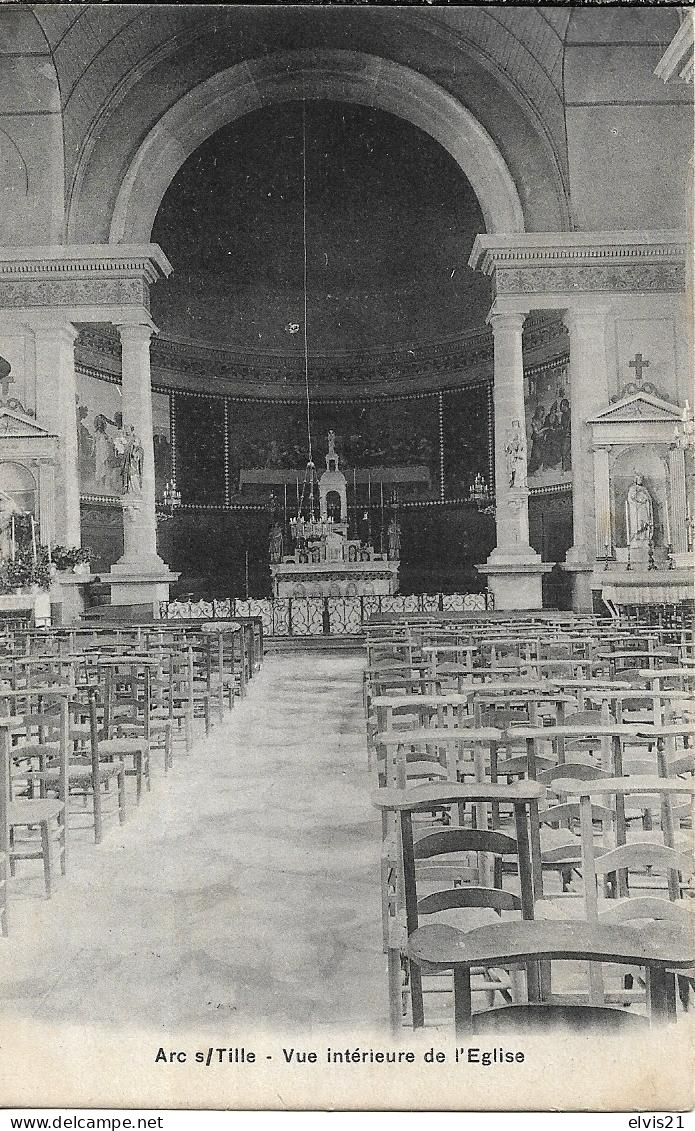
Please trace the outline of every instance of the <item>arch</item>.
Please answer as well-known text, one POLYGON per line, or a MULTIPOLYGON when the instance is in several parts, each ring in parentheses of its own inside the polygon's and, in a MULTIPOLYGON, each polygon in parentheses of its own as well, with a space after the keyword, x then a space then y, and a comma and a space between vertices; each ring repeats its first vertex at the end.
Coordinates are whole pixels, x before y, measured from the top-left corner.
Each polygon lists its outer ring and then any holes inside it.
POLYGON ((36 506, 38 495, 38 485, 34 474, 26 465, 15 460, 5 460, 0 463, 0 492, 11 497, 21 512, 36 515, 36 506))
POLYGON ((153 222, 165 192, 181 165, 213 132, 249 112, 277 102, 299 99, 328 99, 357 103, 390 112, 427 132, 447 150, 467 177, 482 207, 487 233, 524 231, 524 218, 518 192, 505 161, 489 134, 462 104, 433 81, 407 67, 376 56, 345 50, 294 50, 234 65, 199 84, 165 113, 140 145, 120 185, 110 227, 109 243, 149 243, 153 222))

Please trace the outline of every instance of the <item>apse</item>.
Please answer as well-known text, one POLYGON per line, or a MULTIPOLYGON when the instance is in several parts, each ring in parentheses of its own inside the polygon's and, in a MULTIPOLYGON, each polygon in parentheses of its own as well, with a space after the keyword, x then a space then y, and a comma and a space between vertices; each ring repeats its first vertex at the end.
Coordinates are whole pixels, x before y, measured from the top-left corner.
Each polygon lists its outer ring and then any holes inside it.
POLYGON ((306 186, 307 234, 308 349, 318 355, 448 339, 483 324, 490 304, 489 280, 466 265, 475 235, 485 230, 482 212, 470 184, 450 155, 430 136, 401 118, 371 107, 320 100, 273 105, 248 114, 213 134, 181 167, 161 203, 152 234, 175 266, 172 276, 153 293, 153 315, 164 337, 237 349, 295 355, 302 352, 303 296, 303 194, 306 186), (303 113, 306 117, 306 178, 302 150, 303 113))

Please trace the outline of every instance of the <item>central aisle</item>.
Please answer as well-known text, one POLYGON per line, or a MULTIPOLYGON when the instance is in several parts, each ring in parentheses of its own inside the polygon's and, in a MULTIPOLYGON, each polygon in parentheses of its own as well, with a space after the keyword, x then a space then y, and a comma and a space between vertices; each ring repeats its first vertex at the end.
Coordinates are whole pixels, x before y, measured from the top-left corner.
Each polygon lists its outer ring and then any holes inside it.
POLYGON ((300 1032, 338 1030, 352 1025, 387 1026, 386 971, 379 928, 379 818, 369 801, 361 691, 361 655, 298 653, 268 656, 247 697, 206 740, 200 739, 189 759, 180 755, 167 779, 159 766, 153 789, 121 829, 111 820, 102 846, 94 846, 86 829, 76 831, 70 870, 50 902, 42 901, 40 875, 20 866, 14 888, 11 937, 1 945, 5 1015, 51 1024, 154 1026, 169 1034, 186 1027, 211 1036, 245 1028, 300 1032))

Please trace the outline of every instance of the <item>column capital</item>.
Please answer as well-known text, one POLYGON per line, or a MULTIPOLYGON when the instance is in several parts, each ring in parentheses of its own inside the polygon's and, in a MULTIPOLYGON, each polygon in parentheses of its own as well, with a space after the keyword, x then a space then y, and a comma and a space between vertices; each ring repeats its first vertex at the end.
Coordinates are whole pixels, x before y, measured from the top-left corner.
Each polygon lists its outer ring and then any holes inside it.
POLYGON ((30 327, 37 341, 46 342, 62 341, 65 345, 73 345, 78 335, 78 331, 71 321, 54 319, 54 321, 43 320, 37 321, 31 321, 30 327))
POLYGON ((149 343, 153 334, 157 332, 157 328, 151 320, 145 322, 141 321, 137 322, 133 322, 127 321, 116 325, 122 345, 127 342, 134 343, 149 343))
POLYGON ((593 307, 573 306, 567 308, 563 315, 563 320, 571 337, 573 330, 575 331, 585 326, 596 326, 605 327, 606 322, 609 311, 606 307, 593 307))
POLYGON ((492 311, 488 316, 486 321, 491 327, 494 334, 506 332, 517 332, 521 334, 526 318, 526 314, 515 312, 492 311))

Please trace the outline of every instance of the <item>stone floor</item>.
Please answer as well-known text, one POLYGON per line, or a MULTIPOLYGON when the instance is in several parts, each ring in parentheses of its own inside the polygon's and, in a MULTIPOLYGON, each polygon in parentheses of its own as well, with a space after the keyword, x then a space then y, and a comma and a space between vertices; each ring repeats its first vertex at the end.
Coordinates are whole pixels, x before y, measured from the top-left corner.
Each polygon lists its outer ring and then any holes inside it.
POLYGON ((355 1025, 386 1026, 388 1016, 385 967, 379 928, 379 818, 370 806, 361 697, 361 656, 355 654, 269 655, 243 702, 164 777, 159 759, 152 790, 121 829, 112 817, 102 844, 95 847, 85 816, 76 814, 68 872, 49 902, 43 899, 39 864, 20 864, 11 888, 11 937, 0 943, 3 1018, 57 1025, 154 1026, 170 1033, 184 1027, 211 1036, 234 1025, 312 1033, 355 1025))

